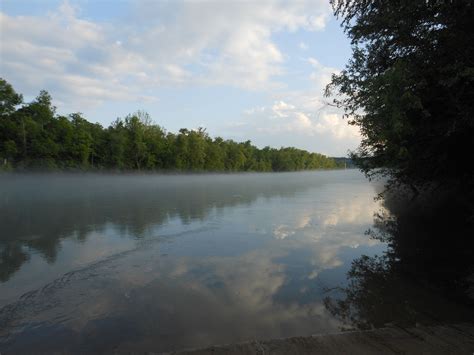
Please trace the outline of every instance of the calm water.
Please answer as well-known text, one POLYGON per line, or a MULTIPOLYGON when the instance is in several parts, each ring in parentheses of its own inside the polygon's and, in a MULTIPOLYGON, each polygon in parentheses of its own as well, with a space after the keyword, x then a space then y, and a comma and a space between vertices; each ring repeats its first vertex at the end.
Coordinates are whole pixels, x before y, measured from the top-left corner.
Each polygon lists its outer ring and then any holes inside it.
POLYGON ((255 339, 283 337, 337 331, 344 325, 332 307, 328 307, 327 298, 338 301, 348 283, 347 275, 352 261, 364 255, 382 255, 388 245, 364 233, 374 224, 374 213, 380 210, 380 204, 374 201, 375 189, 357 170, 296 173, 177 176, 29 176, 1 177, 0 200, 0 350, 78 351, 163 351, 255 339))

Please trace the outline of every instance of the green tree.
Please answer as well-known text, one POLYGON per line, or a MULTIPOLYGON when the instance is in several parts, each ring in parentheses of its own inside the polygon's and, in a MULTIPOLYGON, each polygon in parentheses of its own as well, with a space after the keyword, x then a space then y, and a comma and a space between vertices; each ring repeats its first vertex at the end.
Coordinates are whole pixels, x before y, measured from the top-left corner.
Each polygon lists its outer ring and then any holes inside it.
POLYGON ((352 58, 340 74, 334 75, 326 90, 327 96, 336 92, 341 95, 334 100, 335 104, 344 108, 351 124, 359 127, 363 137, 359 148, 351 155, 357 165, 369 176, 381 174, 389 177, 389 185, 396 183, 408 184, 416 190, 420 187, 458 183, 472 187, 474 183, 472 156, 474 149, 474 120, 473 116, 474 88, 474 34, 472 23, 474 16, 474 3, 470 1, 379 1, 331 0, 336 15, 342 19, 342 24, 351 41, 353 51, 352 58))
POLYGON ((89 123, 88 128, 89 133, 92 139, 92 143, 90 147, 89 164, 90 166, 98 168, 103 168, 105 164, 106 137, 106 132, 102 126, 98 123, 92 124, 94 123, 89 123))
POLYGON ((183 128, 179 130, 179 133, 173 141, 174 167, 179 170, 188 170, 190 165, 189 162, 189 142, 188 140, 189 130, 183 128))
POLYGON ((106 168, 120 169, 124 169, 128 167, 127 164, 126 154, 128 143, 126 130, 124 126, 124 122, 120 119, 116 119, 108 128, 105 137, 105 144, 104 159, 106 168))
POLYGON ((242 171, 244 167, 246 162, 246 157, 243 148, 237 143, 231 140, 225 142, 226 157, 225 162, 225 169, 228 171, 242 171))
POLYGON ((70 115, 70 117, 73 129, 73 139, 71 143, 70 150, 73 160, 75 163, 74 165, 81 167, 87 167, 89 164, 89 159, 92 153, 93 145, 93 138, 91 134, 90 129, 91 124, 86 120, 82 116, 80 113, 75 113, 70 115))
POLYGON ((144 141, 147 148, 147 154, 145 162, 145 169, 162 169, 165 167, 165 163, 167 159, 167 149, 166 132, 158 125, 148 125, 144 133, 144 141))
POLYGON ((18 127, 21 128, 21 133, 16 136, 20 135, 22 140, 21 145, 23 149, 22 161, 25 166, 44 168, 55 168, 60 148, 54 134, 54 127, 56 122, 55 113, 56 108, 52 104, 52 99, 47 91, 42 90, 34 101, 25 105, 16 111, 13 116, 15 120, 19 121, 18 127))
POLYGON ((4 79, 0 78, 0 170, 2 167, 11 167, 11 165, 18 156, 19 150, 21 143, 19 135, 20 132, 19 123, 14 116, 17 106, 21 104, 23 100, 22 95, 16 93, 12 86, 4 79))
POLYGON ((21 94, 16 93, 12 86, 7 81, 0 77, 0 116, 6 116, 11 115, 15 111, 15 107, 19 105, 23 102, 23 98, 21 94))
POLYGON ((198 130, 193 130, 188 133, 188 153, 189 169, 197 171, 205 169, 204 167, 206 156, 206 149, 207 141, 206 143, 207 134, 204 129, 200 127, 198 130))
POLYGON ((125 119, 125 123, 124 125, 128 135, 128 145, 127 150, 131 167, 140 170, 145 162, 147 157, 147 148, 144 139, 146 127, 149 121, 149 115, 139 112, 136 114, 127 116, 125 119))
POLYGON ((206 138, 207 144, 206 143, 205 166, 206 171, 225 171, 225 150, 223 147, 224 142, 221 137, 217 137, 213 140, 209 137, 206 138))
POLYGON ((248 141, 239 143, 232 140, 224 140, 219 137, 212 139, 203 127, 196 130, 180 129, 178 134, 168 133, 160 126, 152 122, 151 118, 146 112, 138 111, 122 119, 118 117, 106 130, 99 124, 90 123, 80 112, 67 115, 56 115, 56 109, 52 104, 52 99, 48 92, 42 90, 34 101, 17 108, 21 101, 21 95, 17 94, 7 82, 1 79, 0 88, 2 111, 0 118, 0 168, 5 169, 39 168, 70 169, 78 169, 159 170, 163 169, 187 171, 291 171, 332 167, 336 166, 333 160, 320 155, 293 148, 282 148, 278 150, 267 147, 259 149, 248 141))

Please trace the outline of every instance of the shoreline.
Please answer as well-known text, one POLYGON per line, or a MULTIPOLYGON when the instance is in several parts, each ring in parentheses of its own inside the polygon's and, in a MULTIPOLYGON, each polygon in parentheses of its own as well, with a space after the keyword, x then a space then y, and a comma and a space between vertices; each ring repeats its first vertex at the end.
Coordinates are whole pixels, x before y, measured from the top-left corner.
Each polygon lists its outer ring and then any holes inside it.
POLYGON ((407 328, 392 326, 371 330, 351 331, 339 333, 320 334, 302 337, 294 337, 259 341, 255 340, 235 344, 219 345, 198 349, 189 349, 172 352, 167 352, 162 354, 184 355, 189 354, 195 355, 206 354, 313 354, 399 354, 418 354, 422 353, 431 354, 472 354, 474 350, 474 324, 468 323, 427 326, 419 326, 407 328))

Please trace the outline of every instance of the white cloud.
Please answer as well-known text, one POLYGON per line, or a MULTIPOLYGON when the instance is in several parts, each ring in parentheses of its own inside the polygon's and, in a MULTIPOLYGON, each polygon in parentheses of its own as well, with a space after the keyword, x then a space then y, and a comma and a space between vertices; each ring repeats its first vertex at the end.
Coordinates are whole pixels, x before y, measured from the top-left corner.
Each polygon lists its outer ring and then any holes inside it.
POLYGON ((304 42, 300 42, 298 46, 301 50, 308 50, 309 48, 309 46, 304 42))
POLYGON ((311 57, 304 60, 310 66, 310 73, 307 77, 312 86, 307 90, 285 91, 279 91, 272 94, 275 99, 272 105, 261 106, 244 110, 244 119, 238 128, 242 136, 252 136, 258 142, 260 138, 273 137, 284 140, 289 138, 293 141, 281 141, 282 146, 295 145, 301 148, 320 152, 331 155, 345 155, 348 149, 353 149, 360 143, 360 133, 358 128, 348 124, 347 119, 343 119, 343 111, 327 104, 328 99, 323 97, 324 88, 330 81, 333 73, 338 73, 338 69, 322 65, 317 59, 311 57), (323 138, 325 141, 324 145, 317 145, 323 138))
POLYGON ((285 103, 287 102, 281 101, 276 101, 271 108, 272 113, 273 111, 274 117, 279 117, 283 118, 288 117, 289 112, 295 109, 295 106, 285 103))
POLYGON ((139 55, 125 51, 118 45, 108 39, 104 28, 96 24, 77 18, 75 10, 65 2, 57 11, 42 18, 20 16, 12 17, 1 14, 2 40, 2 70, 7 79, 11 81, 20 92, 33 95, 43 88, 50 90, 58 101, 68 104, 74 102, 77 107, 84 105, 94 105, 105 100, 141 100, 146 96, 141 93, 136 83, 127 82, 127 78, 134 78, 143 69, 144 61, 139 55))
POLYGON ((301 105, 292 104, 281 101, 277 101, 270 107, 263 107, 246 110, 245 113, 250 119, 242 127, 266 134, 295 133, 309 137, 313 137, 319 135, 326 135, 334 140, 348 140, 357 143, 360 138, 360 134, 358 128, 347 124, 347 120, 343 119, 341 113, 336 113, 319 108, 319 111, 307 109, 313 107, 316 100, 312 100, 301 105))
POLYGON ((326 85, 330 83, 333 74, 338 74, 339 70, 337 68, 329 67, 322 65, 317 59, 310 57, 307 62, 313 67, 313 71, 311 73, 309 77, 312 81, 314 85, 314 88, 322 93, 326 85))
POLYGON ((3 75, 20 91, 32 96, 42 88, 49 89, 54 97, 70 105, 94 105, 107 100, 130 101, 150 100, 154 97, 148 91, 160 86, 181 84, 206 85, 229 85, 250 90, 270 89, 283 86, 277 79, 284 71, 285 56, 278 47, 272 37, 276 32, 300 30, 316 31, 324 28, 330 9, 326 1, 316 0, 291 3, 281 1, 237 2, 218 1, 208 2, 138 2, 125 23, 101 23, 81 18, 80 10, 66 1, 56 11, 40 16, 11 16, 1 13, 2 46, 1 50, 3 75))

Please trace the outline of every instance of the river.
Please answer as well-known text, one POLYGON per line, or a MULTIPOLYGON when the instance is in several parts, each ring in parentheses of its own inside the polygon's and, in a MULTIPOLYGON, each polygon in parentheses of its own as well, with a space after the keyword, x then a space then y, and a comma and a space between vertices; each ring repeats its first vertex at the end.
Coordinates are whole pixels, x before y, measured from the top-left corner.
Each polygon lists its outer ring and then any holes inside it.
POLYGON ((364 256, 373 258, 387 251, 387 243, 366 233, 374 225, 374 214, 383 211, 381 203, 374 200, 377 189, 356 170, 256 174, 152 175, 63 174, 53 175, 5 175, 0 178, 0 351, 149 351, 159 352, 252 340, 341 331, 347 324, 330 305, 345 297, 344 289, 351 285, 347 275, 355 261, 364 256))

